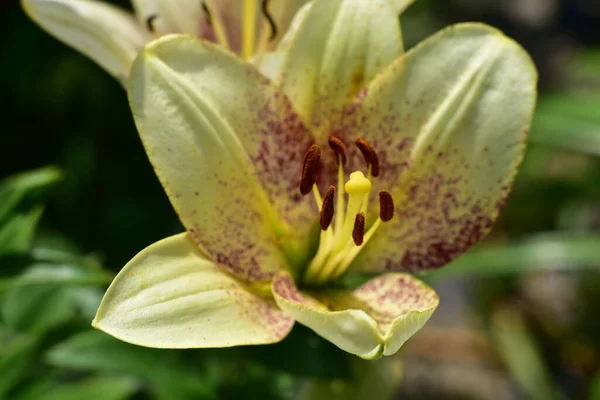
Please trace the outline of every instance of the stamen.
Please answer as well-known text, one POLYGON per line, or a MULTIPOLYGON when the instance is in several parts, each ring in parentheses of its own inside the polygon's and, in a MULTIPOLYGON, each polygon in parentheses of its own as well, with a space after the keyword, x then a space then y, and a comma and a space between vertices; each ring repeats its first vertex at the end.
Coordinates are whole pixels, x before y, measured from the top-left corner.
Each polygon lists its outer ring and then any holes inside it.
POLYGON ((333 219, 334 211, 334 204, 333 199, 336 190, 334 186, 330 186, 323 199, 322 205, 320 213, 320 225, 322 230, 325 231, 328 229, 333 219))
POLYGON ((352 233, 352 237, 356 246, 361 246, 363 243, 365 228, 365 218, 364 213, 361 212, 356 215, 353 231, 352 233))
POLYGON ((372 168, 371 172, 373 177, 379 176, 380 172, 380 165, 378 157, 372 145, 362 138, 358 138, 355 143, 361 152, 365 160, 372 168))
POLYGON ((339 161, 341 157, 341 164, 344 165, 346 164, 347 160, 346 154, 345 147, 342 141, 338 138, 334 136, 329 136, 328 139, 328 143, 331 149, 334 153, 336 156, 336 161, 340 162, 339 161))
POLYGON ((209 18, 209 21, 214 31, 218 43, 223 47, 230 50, 229 42, 225 27, 225 23, 217 5, 217 0, 204 0, 201 4, 206 16, 209 18))
POLYGON ((320 162, 321 151, 317 145, 312 145, 308 150, 305 159, 303 167, 301 180, 300 187, 301 194, 304 195, 308 194, 311 190, 316 181, 318 171, 320 162))
POLYGON ((205 1, 202 1, 201 3, 201 7, 205 16, 206 20, 209 25, 212 25, 212 17, 209 9, 205 1))
POLYGON ((271 34, 269 38, 270 42, 271 41, 276 37, 277 33, 277 27, 273 18, 270 14, 268 10, 268 6, 269 0, 263 0, 262 3, 262 12, 264 16, 268 22, 271 30, 271 34))
POLYGON ((388 222, 393 218, 394 212, 394 204, 391 194, 385 190, 379 191, 380 215, 380 219, 384 222, 388 222))
POLYGON ((154 21, 158 18, 158 15, 157 14, 153 14, 153 15, 148 16, 146 20, 146 24, 147 30, 151 32, 151 33, 155 33, 154 21))
POLYGON ((243 0, 243 17, 241 34, 242 50, 242 54, 245 59, 249 59, 253 56, 256 37, 256 0, 243 0))

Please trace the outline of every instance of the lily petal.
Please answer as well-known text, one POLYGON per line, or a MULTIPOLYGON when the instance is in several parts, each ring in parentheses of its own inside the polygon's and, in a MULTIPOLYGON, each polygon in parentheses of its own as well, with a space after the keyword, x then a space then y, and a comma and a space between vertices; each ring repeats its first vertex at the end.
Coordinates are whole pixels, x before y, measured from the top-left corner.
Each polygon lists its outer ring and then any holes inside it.
POLYGON ((197 0, 171 0, 167 1, 161 0, 132 0, 133 6, 139 21, 145 24, 148 18, 154 17, 152 24, 154 29, 160 34, 175 33, 186 33, 202 37, 202 31, 203 25, 206 21, 206 16, 202 8, 202 2, 197 0))
POLYGON ((269 27, 267 23, 263 18, 260 36, 267 36, 268 46, 269 49, 273 49, 275 44, 284 37, 287 33, 290 26, 298 11, 305 6, 308 0, 272 0, 267 2, 268 11, 273 20, 275 27, 275 32, 269 27))
POLYGON ((289 28, 283 35, 279 41, 275 50, 266 52, 259 55, 253 59, 253 62, 261 72, 262 74, 275 81, 278 77, 280 73, 283 60, 291 45, 300 26, 302 26, 306 17, 310 14, 307 13, 314 2, 308 2, 298 9, 298 10, 289 24, 289 28))
POLYGON ((117 276, 105 294, 92 325, 121 340, 143 346, 159 348, 201 348, 273 343, 281 340, 290 332, 294 320, 279 310, 275 304, 248 291, 234 279, 224 273, 221 268, 201 254, 186 232, 154 243, 134 257, 117 276))
POLYGON ((306 122, 310 124, 313 132, 321 142, 325 142, 331 123, 340 119, 343 108, 365 84, 403 52, 402 38, 397 16, 390 0, 351 1, 337 0, 315 1, 304 17, 284 58, 278 81, 293 103, 295 108, 306 122))
POLYGON ((171 35, 157 40, 148 45, 133 65, 130 77, 129 94, 132 111, 148 156, 179 217, 196 242, 216 260, 241 277, 250 281, 267 280, 287 266, 292 251, 283 247, 303 242, 315 219, 314 204, 299 195, 299 182, 305 153, 311 142, 310 136, 293 112, 290 104, 274 85, 249 64, 220 48, 188 36, 171 35))
POLYGON ((400 14, 404 12, 411 4, 415 2, 415 0, 391 0, 396 10, 396 12, 400 14))
POLYGON ((516 43, 494 28, 480 24, 460 24, 446 29, 423 42, 385 70, 364 91, 358 101, 354 125, 346 130, 362 134, 377 150, 381 159, 382 173, 374 182, 374 189, 389 189, 395 201, 396 213, 392 221, 382 225, 355 262, 358 267, 368 271, 392 270, 416 272, 442 266, 474 245, 488 232, 504 204, 521 161, 536 99, 537 72, 527 53, 516 43))
POLYGON ((379 276, 371 280, 352 292, 333 291, 319 294, 320 301, 301 292, 297 289, 290 274, 280 274, 273 280, 272 289, 277 304, 297 321, 308 327, 343 350, 366 359, 374 359, 384 355, 391 355, 397 352, 402 345, 423 326, 430 317, 439 303, 439 299, 435 291, 420 281, 407 274, 393 273, 379 276))
POLYGON ((149 38, 145 32, 132 15, 110 4, 97 1, 71 0, 22 0, 22 6, 31 19, 52 35, 92 59, 113 76, 123 80, 127 77, 131 65, 136 56, 149 38))

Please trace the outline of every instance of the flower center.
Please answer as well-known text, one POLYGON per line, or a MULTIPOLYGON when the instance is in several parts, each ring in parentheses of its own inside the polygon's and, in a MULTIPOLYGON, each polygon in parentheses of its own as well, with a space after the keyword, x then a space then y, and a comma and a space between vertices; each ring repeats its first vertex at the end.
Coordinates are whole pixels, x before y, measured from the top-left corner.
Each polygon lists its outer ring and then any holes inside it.
POLYGON ((316 183, 320 163, 321 151, 317 145, 311 145, 305 158, 300 188, 302 195, 312 192, 320 212, 319 220, 321 228, 319 246, 305 273, 304 279, 307 284, 320 285, 338 278, 347 271, 350 265, 374 234, 382 222, 386 222, 392 219, 395 205, 389 192, 382 190, 379 194, 380 211, 378 219, 365 231, 366 217, 368 212, 372 178, 379 176, 380 166, 376 151, 368 142, 361 138, 357 139, 356 143, 367 164, 367 177, 360 171, 354 171, 349 175, 349 179, 344 183, 345 177, 344 166, 347 160, 345 146, 339 138, 330 136, 328 142, 336 158, 338 166, 338 187, 343 187, 347 197, 347 203, 344 195, 338 194, 335 202, 336 189, 332 184, 322 198, 316 183))
MULTIPOLYGON (((226 9, 225 4, 219 4, 222 0, 201 0, 200 4, 205 20, 208 25, 208 31, 199 32, 199 36, 218 44, 223 47, 241 54, 246 59, 250 59, 256 55, 265 52, 270 47, 278 32, 276 22, 269 10, 269 0, 261 0, 259 9, 259 0, 243 0, 241 10, 237 10, 232 6, 226 9)), ((156 24, 157 20, 160 22, 161 15, 155 13, 146 16, 145 22, 147 31, 156 36, 183 31, 176 27, 169 29, 161 28, 156 24)))

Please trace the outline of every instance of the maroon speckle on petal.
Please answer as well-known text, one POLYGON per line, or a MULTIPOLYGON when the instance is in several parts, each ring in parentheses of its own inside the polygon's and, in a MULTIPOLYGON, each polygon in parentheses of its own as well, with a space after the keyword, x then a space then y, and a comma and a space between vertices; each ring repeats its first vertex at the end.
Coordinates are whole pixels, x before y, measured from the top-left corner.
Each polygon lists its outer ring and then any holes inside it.
POLYGON ((284 298, 295 302, 302 303, 306 303, 307 299, 298 291, 291 276, 287 275, 282 275, 275 278, 273 282, 273 289, 275 293, 284 298))

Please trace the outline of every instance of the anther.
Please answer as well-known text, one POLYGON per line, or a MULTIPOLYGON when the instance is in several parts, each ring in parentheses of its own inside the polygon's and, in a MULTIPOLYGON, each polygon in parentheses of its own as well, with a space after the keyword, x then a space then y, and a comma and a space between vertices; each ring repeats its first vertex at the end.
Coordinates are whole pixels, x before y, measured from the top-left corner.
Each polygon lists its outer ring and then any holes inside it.
POLYGON ((341 158, 342 165, 345 165, 347 161, 345 146, 342 141, 338 138, 334 136, 329 136, 328 139, 328 143, 331 149, 334 153, 336 157, 336 162, 337 160, 339 163, 340 156, 341 158))
POLYGON ((320 212, 320 226, 323 231, 326 231, 330 225, 332 221, 334 213, 334 204, 333 199, 336 191, 334 186, 330 186, 323 199, 322 206, 320 212))
POLYGON ((359 212, 356 216, 352 233, 352 237, 354 242, 357 246, 361 246, 363 242, 364 238, 365 224, 365 217, 363 212, 359 212))
POLYGON ((212 25, 212 16, 208 7, 205 1, 201 1, 201 7, 206 19, 207 23, 210 25, 212 25))
POLYGON ((154 23, 154 22, 158 16, 159 15, 154 14, 149 16, 146 19, 146 24, 147 30, 153 33, 155 32, 154 23))
POLYGON ((271 41, 276 37, 277 33, 277 27, 273 18, 269 12, 268 10, 268 6, 269 0, 263 0, 262 3, 262 12, 266 19, 269 24, 271 30, 271 34, 269 38, 271 41))
POLYGON ((393 218, 394 212, 394 204, 391 194, 385 190, 379 191, 380 215, 380 219, 384 222, 388 222, 393 218))
POLYGON ((302 195, 308 194, 311 190, 316 181, 318 171, 320 162, 321 152, 317 145, 312 145, 308 150, 304 162, 300 186, 300 190, 302 195))
POLYGON ((371 167, 371 173, 373 177, 379 176, 380 172, 380 165, 378 157, 372 145, 362 138, 358 138, 355 143, 361 152, 365 160, 371 167))

